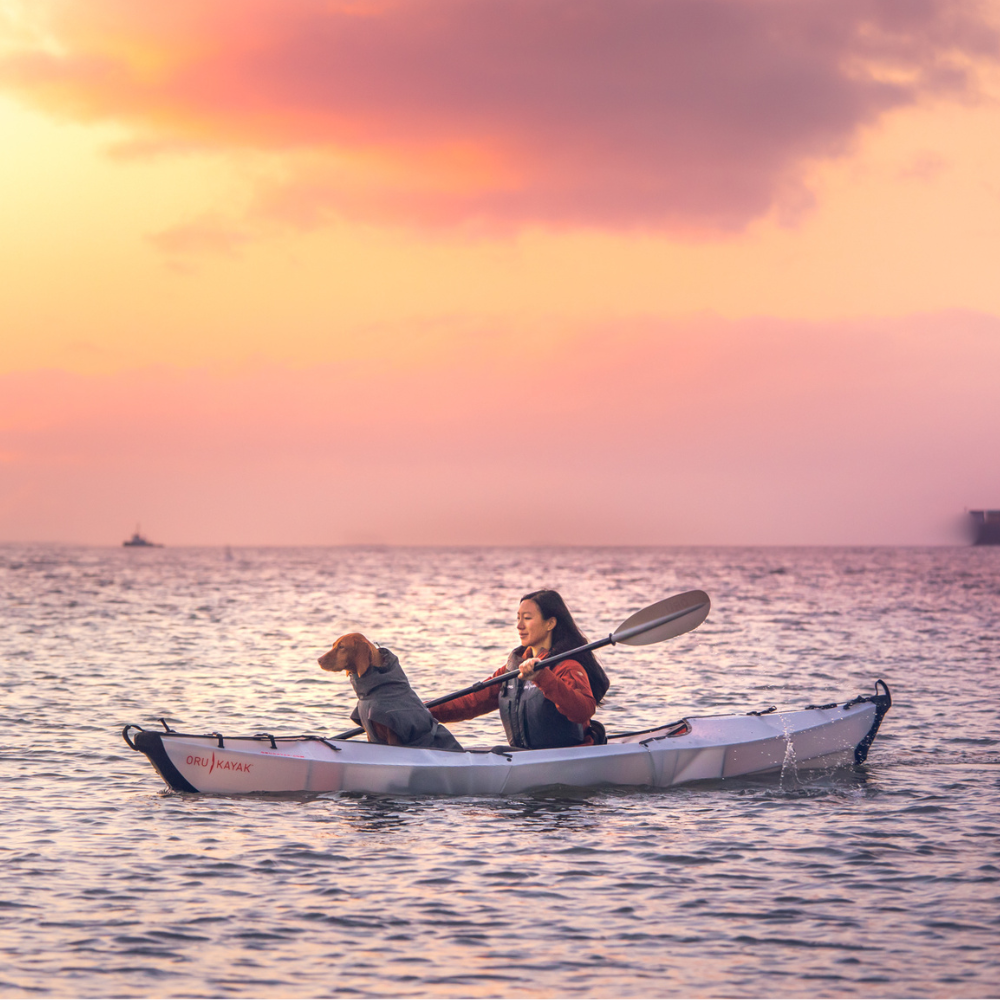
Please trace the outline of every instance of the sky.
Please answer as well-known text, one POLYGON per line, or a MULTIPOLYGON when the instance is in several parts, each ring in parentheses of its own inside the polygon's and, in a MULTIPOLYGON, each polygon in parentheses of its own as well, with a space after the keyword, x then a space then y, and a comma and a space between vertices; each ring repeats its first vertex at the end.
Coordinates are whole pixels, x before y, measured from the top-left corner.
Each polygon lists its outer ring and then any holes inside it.
POLYGON ((115 0, 0 0, 0 540, 118 544, 136 528, 167 545, 445 544, 728 545, 960 544, 964 509, 1000 506, 1000 0, 174 0, 168 5, 115 0))

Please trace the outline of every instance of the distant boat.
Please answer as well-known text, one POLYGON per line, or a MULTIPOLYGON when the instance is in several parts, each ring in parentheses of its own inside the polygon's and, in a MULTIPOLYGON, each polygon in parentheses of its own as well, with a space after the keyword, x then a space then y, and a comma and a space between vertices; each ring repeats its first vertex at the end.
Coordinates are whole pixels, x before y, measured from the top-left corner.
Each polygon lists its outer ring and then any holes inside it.
POLYGON ((969 510, 969 514, 972 519, 973 539, 972 545, 1000 545, 1000 510, 969 510))
POLYGON ((121 543, 125 547, 164 547, 159 543, 154 543, 142 536, 137 525, 136 531, 130 539, 121 543))

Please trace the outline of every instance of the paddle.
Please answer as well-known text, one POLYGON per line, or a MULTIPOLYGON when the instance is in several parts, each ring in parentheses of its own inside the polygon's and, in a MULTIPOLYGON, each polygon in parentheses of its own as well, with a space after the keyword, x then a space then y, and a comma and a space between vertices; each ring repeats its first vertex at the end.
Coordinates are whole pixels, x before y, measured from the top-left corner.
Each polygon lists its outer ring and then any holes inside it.
MULTIPOLYGON (((705 592, 696 589, 655 603, 635 613, 620 625, 617 630, 606 637, 558 654, 548 656, 542 661, 545 666, 551 666, 584 652, 615 644, 644 645, 661 642, 693 630, 705 620, 710 608, 710 599, 705 592)), ((513 670, 475 683, 467 687, 424 703, 426 707, 431 708, 503 682, 519 675, 519 670, 513 670)), ((365 729, 358 727, 330 738, 336 740, 347 739, 363 733, 365 729)))

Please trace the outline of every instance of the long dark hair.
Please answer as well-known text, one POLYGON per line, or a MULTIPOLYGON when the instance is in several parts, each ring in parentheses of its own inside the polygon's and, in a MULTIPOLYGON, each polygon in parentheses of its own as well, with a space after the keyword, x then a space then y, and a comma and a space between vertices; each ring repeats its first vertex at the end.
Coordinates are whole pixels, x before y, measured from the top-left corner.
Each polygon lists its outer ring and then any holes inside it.
MULTIPOLYGON (((588 641, 575 622, 562 597, 556 590, 542 589, 522 596, 521 601, 533 601, 538 607, 545 620, 556 618, 556 624, 552 634, 551 654, 562 652, 587 644, 588 641)), ((588 676, 595 701, 599 705, 610 685, 609 679, 598 661, 590 650, 576 655, 575 659, 583 666, 588 676)))

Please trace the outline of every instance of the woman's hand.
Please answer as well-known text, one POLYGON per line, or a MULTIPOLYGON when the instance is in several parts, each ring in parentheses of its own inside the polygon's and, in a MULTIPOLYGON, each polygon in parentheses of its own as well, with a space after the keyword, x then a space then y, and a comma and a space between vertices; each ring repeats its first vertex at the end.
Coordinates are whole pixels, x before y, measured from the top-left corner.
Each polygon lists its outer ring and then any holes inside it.
POLYGON ((539 671, 539 669, 544 669, 544 667, 539 668, 540 659, 537 657, 531 657, 521 662, 519 668, 519 676, 521 680, 531 680, 539 671))

